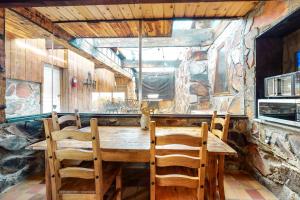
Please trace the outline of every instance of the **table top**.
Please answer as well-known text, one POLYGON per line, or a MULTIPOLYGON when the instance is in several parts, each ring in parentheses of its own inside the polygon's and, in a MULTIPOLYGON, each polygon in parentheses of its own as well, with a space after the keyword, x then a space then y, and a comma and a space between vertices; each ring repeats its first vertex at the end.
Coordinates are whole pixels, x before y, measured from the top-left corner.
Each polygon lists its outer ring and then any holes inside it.
MULTIPOLYGON (((150 135, 149 130, 143 130, 139 127, 127 126, 99 126, 100 142, 101 150, 110 151, 150 151, 150 135)), ((209 153, 214 153, 228 155, 235 155, 237 154, 235 150, 218 138, 211 133, 209 133, 208 138, 208 146, 207 148, 209 153)), ((156 135, 175 134, 189 134, 195 136, 201 134, 201 127, 156 127, 156 135)), ((58 146, 60 148, 74 148, 91 149, 91 142, 84 142, 72 140, 59 141, 58 146)), ((35 150, 46 150, 47 146, 45 140, 40 142, 36 143, 29 146, 28 149, 35 150)), ((188 147, 183 145, 169 145, 163 148, 172 149, 195 150, 195 148, 188 147)), ((80 129, 84 132, 90 131, 90 127, 80 129)))

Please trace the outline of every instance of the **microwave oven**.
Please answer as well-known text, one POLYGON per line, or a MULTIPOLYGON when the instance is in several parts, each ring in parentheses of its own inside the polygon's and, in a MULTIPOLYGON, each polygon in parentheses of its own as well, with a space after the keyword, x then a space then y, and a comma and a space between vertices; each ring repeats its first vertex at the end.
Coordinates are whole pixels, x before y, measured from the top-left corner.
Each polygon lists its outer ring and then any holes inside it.
POLYGON ((271 77, 265 78, 264 82, 265 86, 265 97, 300 97, 300 71, 296 72, 271 77))
POLYGON ((300 99, 259 99, 258 102, 258 118, 261 119, 268 121, 276 122, 293 126, 300 127, 300 99))

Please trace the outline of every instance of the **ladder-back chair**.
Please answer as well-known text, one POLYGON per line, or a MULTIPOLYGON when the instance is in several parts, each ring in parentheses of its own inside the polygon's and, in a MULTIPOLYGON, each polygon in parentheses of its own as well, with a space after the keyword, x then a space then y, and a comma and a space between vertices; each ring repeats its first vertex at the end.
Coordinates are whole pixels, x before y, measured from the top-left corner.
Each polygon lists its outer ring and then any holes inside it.
MULTIPOLYGON (((228 133, 229 126, 230 120, 230 114, 226 114, 224 118, 217 117, 217 111, 214 111, 212 117, 210 130, 211 132, 212 133, 223 141, 227 143, 228 133), (221 130, 217 129, 216 125, 217 126, 221 126, 222 127, 221 130)), ((218 158, 218 170, 217 175, 218 187, 219 191, 220 199, 223 200, 225 199, 224 182, 224 173, 225 157, 224 155, 220 155, 218 158)))
POLYGON ((97 125, 97 119, 90 119, 91 128, 91 132, 81 132, 78 130, 69 130, 53 131, 52 123, 52 119, 44 119, 45 132, 46 136, 48 157, 51 176, 52 198, 54 200, 77 200, 87 199, 102 200, 104 195, 108 190, 114 181, 116 179, 116 189, 115 198, 119 200, 121 199, 121 170, 118 165, 106 164, 102 162, 100 150, 99 132, 97 125), (92 145, 92 150, 76 149, 66 149, 58 148, 60 142, 67 142, 71 140, 74 142, 90 142, 92 145), (93 165, 89 166, 63 167, 61 162, 66 159, 88 161, 92 161, 93 165))
POLYGON ((72 130, 80 129, 81 127, 81 123, 80 116, 78 112, 79 111, 75 111, 74 115, 68 114, 70 115, 66 115, 59 117, 58 118, 57 112, 52 112, 52 121, 54 130, 72 130), (75 125, 76 126, 67 126, 62 129, 61 129, 61 125, 66 122, 71 122, 69 121, 73 121, 75 125))
POLYGON ((199 131, 199 136, 192 136, 187 133, 179 133, 160 136, 156 135, 156 124, 152 121, 150 124, 151 146, 150 155, 150 169, 151 173, 150 178, 151 189, 150 194, 151 200, 160 199, 158 200, 169 199, 180 199, 189 200, 194 199, 203 200, 204 198, 205 171, 206 167, 208 128, 207 123, 202 123, 202 127, 199 131), (199 148, 198 156, 191 156, 180 154, 172 154, 158 155, 157 150, 157 146, 170 145, 174 144, 184 145, 199 148), (197 171, 195 173, 184 175, 177 169, 179 168, 185 170, 197 171), (169 168, 170 170, 162 175, 158 174, 160 169, 164 170, 165 168, 169 168))

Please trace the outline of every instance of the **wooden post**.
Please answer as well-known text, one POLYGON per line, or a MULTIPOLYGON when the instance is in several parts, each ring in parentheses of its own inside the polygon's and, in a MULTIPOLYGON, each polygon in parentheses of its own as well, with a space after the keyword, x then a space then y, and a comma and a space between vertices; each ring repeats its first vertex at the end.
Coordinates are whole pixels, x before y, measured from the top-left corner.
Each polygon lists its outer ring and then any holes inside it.
POLYGON ((5 64, 5 10, 4 8, 0 8, 0 89, 1 87, 0 94, 0 123, 6 122, 5 121, 5 109, 6 107, 5 102, 6 84, 5 64))
POLYGON ((155 181, 156 170, 155 159, 155 152, 156 138, 155 134, 156 124, 154 121, 151 121, 150 124, 150 141, 151 145, 150 152, 150 198, 151 200, 155 200, 155 186, 156 188, 155 181))

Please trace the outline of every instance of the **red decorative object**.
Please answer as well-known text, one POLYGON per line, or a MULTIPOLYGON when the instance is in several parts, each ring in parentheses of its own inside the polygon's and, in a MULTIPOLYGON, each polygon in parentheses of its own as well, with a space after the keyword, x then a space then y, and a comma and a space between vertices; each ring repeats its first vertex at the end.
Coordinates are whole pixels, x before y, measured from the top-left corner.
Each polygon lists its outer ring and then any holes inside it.
POLYGON ((74 76, 73 78, 72 76, 71 84, 72 88, 77 88, 78 82, 77 78, 74 76))

